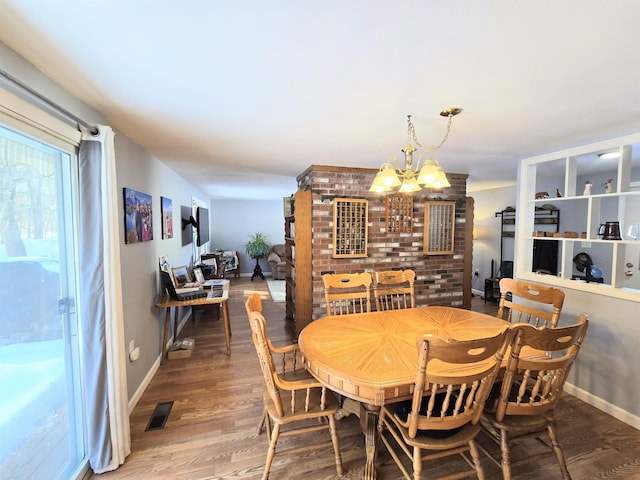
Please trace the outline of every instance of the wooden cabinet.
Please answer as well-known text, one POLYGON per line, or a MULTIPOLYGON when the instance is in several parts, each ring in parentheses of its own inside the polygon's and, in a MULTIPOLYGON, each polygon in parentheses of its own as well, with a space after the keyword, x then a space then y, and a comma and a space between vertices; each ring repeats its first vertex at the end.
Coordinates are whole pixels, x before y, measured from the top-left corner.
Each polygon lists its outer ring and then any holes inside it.
POLYGON ((312 295, 312 192, 308 190, 304 191, 300 190, 294 195, 293 214, 285 217, 285 260, 286 264, 285 271, 286 293, 285 319, 289 333, 296 338, 304 327, 311 321, 313 300, 312 295))
POLYGON ((519 278, 636 301, 640 301, 640 242, 628 233, 631 226, 640 223, 640 158, 634 158, 633 150, 640 150, 640 133, 521 160, 520 188, 517 208, 519 213, 516 223, 517 250, 516 257, 516 273, 519 278), (535 242, 557 242, 559 250, 556 275, 542 275, 533 273, 531 250, 535 242), (541 237, 535 222, 539 209, 550 202, 563 212, 562 219, 558 218, 557 237, 541 237), (574 259, 580 253, 586 253, 601 273, 602 283, 583 281, 584 273, 578 271, 574 259), (608 239, 600 234, 600 226, 606 222, 619 222, 621 235, 618 239, 608 239), (602 154, 616 152, 618 157, 608 161, 602 154))

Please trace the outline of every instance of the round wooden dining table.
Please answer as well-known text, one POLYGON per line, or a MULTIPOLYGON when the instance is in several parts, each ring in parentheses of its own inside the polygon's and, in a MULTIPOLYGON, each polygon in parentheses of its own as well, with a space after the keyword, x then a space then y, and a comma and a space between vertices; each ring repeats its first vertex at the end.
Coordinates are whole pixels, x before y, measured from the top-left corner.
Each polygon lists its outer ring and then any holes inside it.
POLYGON ((298 340, 301 351, 305 358, 305 364, 310 373, 328 388, 344 396, 362 403, 360 420, 365 436, 367 459, 364 472, 365 480, 375 479, 375 451, 377 440, 377 423, 379 408, 385 404, 411 398, 416 376, 418 357, 417 342, 427 335, 445 339, 467 340, 492 336, 509 326, 507 322, 490 315, 452 307, 433 306, 417 308, 323 317, 308 324, 302 331, 298 340))

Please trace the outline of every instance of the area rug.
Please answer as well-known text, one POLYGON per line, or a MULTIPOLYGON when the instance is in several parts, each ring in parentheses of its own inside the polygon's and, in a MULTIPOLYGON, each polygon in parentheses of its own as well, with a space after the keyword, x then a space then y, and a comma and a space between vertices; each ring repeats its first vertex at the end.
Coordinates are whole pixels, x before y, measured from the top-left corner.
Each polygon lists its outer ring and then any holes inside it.
POLYGON ((286 301, 286 293, 285 280, 274 280, 270 279, 272 280, 267 280, 267 284, 272 298, 275 303, 281 303, 286 301))

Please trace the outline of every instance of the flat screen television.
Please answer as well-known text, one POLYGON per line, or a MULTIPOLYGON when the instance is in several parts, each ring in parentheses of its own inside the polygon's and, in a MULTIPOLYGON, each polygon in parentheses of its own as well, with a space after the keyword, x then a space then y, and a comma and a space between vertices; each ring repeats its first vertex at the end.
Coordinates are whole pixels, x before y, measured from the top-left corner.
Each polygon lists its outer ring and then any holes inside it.
POLYGON ((185 246, 191 244, 193 240, 193 229, 195 221, 192 216, 192 212, 191 207, 185 206, 181 206, 182 246, 185 246))
POLYGON ((197 229, 197 246, 201 246, 205 244, 209 241, 210 237, 209 226, 209 214, 208 209, 202 207, 198 207, 196 215, 197 229))

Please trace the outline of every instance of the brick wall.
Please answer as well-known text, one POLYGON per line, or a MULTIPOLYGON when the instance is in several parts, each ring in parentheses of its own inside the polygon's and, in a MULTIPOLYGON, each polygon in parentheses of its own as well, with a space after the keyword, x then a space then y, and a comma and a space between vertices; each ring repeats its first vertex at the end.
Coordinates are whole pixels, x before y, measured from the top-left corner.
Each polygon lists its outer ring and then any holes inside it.
POLYGON ((467 175, 446 173, 452 187, 441 191, 426 189, 413 194, 413 233, 386 233, 385 197, 368 192, 377 170, 312 165, 297 177, 299 190, 312 189, 313 309, 313 320, 326 314, 321 272, 331 270, 337 273, 350 273, 379 270, 388 270, 400 267, 413 269, 416 273, 416 302, 417 306, 432 305, 444 305, 462 307, 463 299, 463 267, 465 239, 464 230, 466 218, 465 205, 467 175), (333 210, 333 197, 350 198, 364 198, 368 200, 368 254, 366 258, 332 258, 333 210), (424 202, 430 200, 456 201, 454 246, 454 254, 444 255, 424 255, 423 250, 424 224, 424 202))

